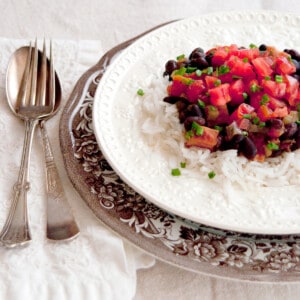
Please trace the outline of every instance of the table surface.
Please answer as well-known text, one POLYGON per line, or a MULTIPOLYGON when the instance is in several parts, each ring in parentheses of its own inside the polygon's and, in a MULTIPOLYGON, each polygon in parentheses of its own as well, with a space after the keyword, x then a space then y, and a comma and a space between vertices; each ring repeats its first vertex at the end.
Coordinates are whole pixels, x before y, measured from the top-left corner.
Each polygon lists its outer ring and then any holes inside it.
MULTIPOLYGON (((8 1, 0 0, 0 8, 2 12, 0 20, 0 36, 10 38, 32 39, 32 37, 50 37, 54 39, 89 40, 100 40, 104 52, 114 46, 144 31, 164 22, 218 11, 250 9, 264 9, 295 13, 300 15, 300 2, 295 0, 280 1, 276 0, 254 0, 250 1, 232 0, 202 0, 190 2, 182 0, 160 0, 156 1, 146 0, 116 0, 112 1, 96 0, 85 1, 75 0, 66 1, 56 0, 49 1, 41 0, 32 0, 8 1)), ((258 283, 248 283, 208 277, 183 270, 160 261, 157 261, 154 267, 138 271, 137 278, 137 289, 135 299, 162 299, 167 298, 179 299, 183 298, 190 299, 285 299, 296 299, 300 291, 300 284, 278 284, 274 285, 258 283)))

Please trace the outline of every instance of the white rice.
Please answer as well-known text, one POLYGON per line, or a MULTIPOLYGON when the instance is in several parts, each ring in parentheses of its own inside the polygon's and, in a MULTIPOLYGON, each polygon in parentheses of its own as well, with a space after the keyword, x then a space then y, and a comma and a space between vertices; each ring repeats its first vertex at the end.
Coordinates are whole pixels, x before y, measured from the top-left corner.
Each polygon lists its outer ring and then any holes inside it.
POLYGON ((206 178, 209 171, 213 171, 217 174, 213 179, 225 188, 228 184, 237 186, 243 190, 250 190, 259 186, 285 186, 299 184, 300 158, 300 154, 299 150, 291 153, 285 153, 281 156, 274 158, 269 158, 263 163, 249 160, 242 156, 238 156, 236 150, 211 152, 206 149, 201 149, 196 147, 188 148, 184 147, 183 125, 179 123, 178 115, 176 106, 163 102, 163 98, 167 95, 166 88, 169 83, 167 77, 163 78, 160 72, 151 75, 143 81, 134 79, 136 86, 142 88, 145 93, 143 97, 137 96, 137 125, 141 130, 141 137, 148 146, 154 151, 167 154, 170 159, 170 169, 173 168, 181 162, 186 162, 186 167, 183 171, 183 176, 202 176, 206 178))

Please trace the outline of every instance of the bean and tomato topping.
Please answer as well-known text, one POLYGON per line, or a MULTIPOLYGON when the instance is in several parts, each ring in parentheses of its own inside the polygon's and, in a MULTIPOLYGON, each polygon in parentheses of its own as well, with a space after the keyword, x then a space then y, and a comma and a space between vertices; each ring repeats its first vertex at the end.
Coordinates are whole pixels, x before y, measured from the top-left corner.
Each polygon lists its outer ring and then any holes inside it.
POLYGON ((268 157, 274 157, 300 148, 300 93, 299 89, 300 69, 300 55, 295 49, 287 49, 280 51, 273 47, 262 44, 258 47, 252 44, 247 48, 234 45, 221 46, 205 51, 201 48, 194 49, 188 56, 180 55, 176 58, 166 62, 164 76, 168 76, 170 83, 167 87, 167 96, 163 99, 166 102, 177 106, 179 122, 183 124, 186 147, 195 147, 206 148, 212 151, 234 149, 250 160, 264 161, 268 157))

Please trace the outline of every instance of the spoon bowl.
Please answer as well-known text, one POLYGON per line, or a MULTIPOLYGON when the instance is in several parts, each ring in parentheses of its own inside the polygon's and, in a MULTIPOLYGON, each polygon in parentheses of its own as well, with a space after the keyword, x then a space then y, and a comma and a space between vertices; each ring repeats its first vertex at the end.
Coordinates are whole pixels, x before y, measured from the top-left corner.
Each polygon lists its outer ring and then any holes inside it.
MULTIPOLYGON (((18 99, 18 92, 20 89, 22 81, 26 66, 26 62, 30 48, 29 46, 25 46, 16 50, 10 60, 7 71, 6 83, 6 87, 7 101, 10 108, 13 113, 17 116, 23 118, 16 112, 16 107, 18 99)), ((48 115, 41 119, 47 119, 51 118, 55 114, 56 114, 60 106, 62 97, 60 81, 56 72, 55 73, 55 99, 54 108, 52 112, 48 115)), ((39 49, 38 54, 38 69, 39 71, 42 59, 42 53, 39 49)), ((47 58, 47 65, 48 79, 49 77, 50 63, 47 58)))

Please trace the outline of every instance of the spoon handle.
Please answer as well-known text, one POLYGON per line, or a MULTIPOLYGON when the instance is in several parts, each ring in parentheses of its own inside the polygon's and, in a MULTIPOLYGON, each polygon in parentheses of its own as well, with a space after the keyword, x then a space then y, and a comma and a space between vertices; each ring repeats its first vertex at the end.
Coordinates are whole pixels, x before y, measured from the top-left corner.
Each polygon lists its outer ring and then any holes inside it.
POLYGON ((47 238, 53 240, 68 240, 76 237, 79 233, 79 229, 77 225, 66 197, 59 175, 54 159, 53 154, 47 132, 45 126, 45 121, 40 121, 40 126, 42 137, 44 152, 45 156, 46 170, 47 192, 47 238))
POLYGON ((31 237, 28 220, 27 205, 27 193, 30 188, 30 184, 28 180, 29 176, 29 166, 31 147, 35 128, 37 124, 37 120, 33 119, 34 120, 30 119, 25 121, 25 135, 20 169, 18 177, 18 180, 14 186, 14 197, 12 201, 8 216, 6 220, 5 224, 0 234, 0 240, 4 245, 8 247, 12 247, 25 244, 31 240, 31 237))

